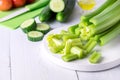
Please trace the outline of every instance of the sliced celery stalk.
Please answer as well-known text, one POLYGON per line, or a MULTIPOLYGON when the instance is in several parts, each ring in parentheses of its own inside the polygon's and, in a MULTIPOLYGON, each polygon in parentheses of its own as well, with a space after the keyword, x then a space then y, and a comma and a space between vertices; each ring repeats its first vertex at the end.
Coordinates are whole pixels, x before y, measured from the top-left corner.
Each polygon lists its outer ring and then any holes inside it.
POLYGON ((83 57, 85 56, 84 53, 83 49, 80 48, 76 46, 73 46, 70 51, 72 54, 77 54, 79 59, 85 58, 83 57))
POLYGON ((64 50, 64 55, 70 54, 70 50, 72 46, 72 40, 70 38, 68 41, 67 39, 64 50))
POLYGON ((89 19, 93 17, 101 12, 106 8, 112 4, 116 1, 118 0, 106 0, 106 2, 102 4, 99 8, 91 13, 85 15, 81 17, 81 21, 87 23, 88 22, 89 24, 89 19))
POLYGON ((62 59, 66 62, 74 61, 74 60, 78 59, 78 56, 75 54, 68 54, 70 55, 66 55, 62 56, 62 59))
POLYGON ((89 62, 94 64, 99 63, 99 62, 101 59, 101 54, 98 52, 94 51, 90 57, 89 58, 89 62))
POLYGON ((100 38, 100 45, 103 46, 104 45, 113 39, 114 39, 118 36, 120 35, 120 22, 117 23, 117 24, 112 27, 116 27, 115 28, 105 35, 100 38))
POLYGON ((87 42, 84 48, 85 49, 86 49, 88 55, 96 46, 97 44, 97 42, 94 38, 90 38, 90 41, 89 39, 88 44, 87 42))
POLYGON ((68 39, 73 39, 79 37, 77 35, 71 34, 65 34, 65 36, 64 34, 62 38, 65 43, 68 39))

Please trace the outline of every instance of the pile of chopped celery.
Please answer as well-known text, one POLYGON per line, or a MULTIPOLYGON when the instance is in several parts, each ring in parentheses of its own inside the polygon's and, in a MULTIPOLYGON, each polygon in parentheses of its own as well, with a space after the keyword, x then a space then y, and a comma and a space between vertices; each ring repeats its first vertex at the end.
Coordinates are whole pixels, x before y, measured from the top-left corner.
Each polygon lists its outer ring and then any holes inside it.
POLYGON ((67 31, 62 30, 61 33, 57 34, 52 34, 48 36, 47 41, 48 41, 50 50, 55 53, 59 53, 62 54, 62 59, 67 62, 70 61, 86 58, 88 57, 90 53, 92 53, 89 58, 89 62, 93 63, 97 63, 101 61, 101 54, 98 52, 94 51, 94 49, 98 43, 101 46, 103 46, 110 41, 118 36, 119 36, 120 32, 120 0, 106 0, 106 2, 102 4, 99 8, 92 12, 82 16, 80 19, 80 23, 73 26, 69 27, 67 31))
MULTIPOLYGON (((93 38, 91 38, 91 39, 87 41, 81 40, 80 35, 81 33, 80 32, 81 28, 77 25, 79 24, 69 27, 67 31, 63 30, 58 34, 51 34, 47 36, 48 45, 51 52, 58 54, 61 54, 62 55, 62 59, 66 62, 69 62, 75 60, 86 58, 89 54, 90 53, 91 53, 94 48, 97 44, 97 41, 93 38)), ((88 60, 91 62, 92 61, 96 61, 91 63, 96 63, 100 61, 98 60, 102 57, 101 56, 98 58, 94 58, 88 60)), ((96 56, 97 57, 98 53, 96 56)))

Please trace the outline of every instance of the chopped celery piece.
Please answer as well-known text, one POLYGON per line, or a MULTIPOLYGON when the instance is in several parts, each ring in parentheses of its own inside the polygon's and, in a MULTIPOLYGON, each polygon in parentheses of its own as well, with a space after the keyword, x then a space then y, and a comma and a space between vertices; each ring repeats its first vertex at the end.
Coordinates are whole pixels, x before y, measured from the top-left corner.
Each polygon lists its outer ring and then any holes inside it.
POLYGON ((65 42, 69 39, 73 39, 79 37, 77 35, 71 34, 64 34, 66 35, 62 35, 64 36, 62 37, 64 42, 65 42))
POLYGON ((83 57, 85 56, 84 53, 83 49, 80 48, 76 46, 73 46, 70 51, 72 54, 77 54, 79 59, 85 58, 83 57))
POLYGON ((86 49, 88 55, 96 46, 97 45, 97 41, 93 38, 89 38, 91 39, 87 42, 89 43, 86 43, 84 49, 86 49))
POLYGON ((104 45, 113 39, 114 39, 118 36, 120 35, 120 22, 117 23, 117 24, 113 26, 115 28, 109 32, 105 35, 100 38, 100 45, 103 46, 104 45))
POLYGON ((110 6, 108 7, 99 14, 95 16, 89 20, 91 22, 95 25, 102 24, 100 23, 106 22, 112 19, 115 19, 113 18, 117 16, 116 15, 120 13, 119 6, 120 8, 120 0, 118 0, 110 6), (106 14, 107 14, 107 15, 106 16, 106 14))
POLYGON ((75 29, 75 35, 80 36, 80 31, 81 27, 80 29, 79 27, 75 29))
POLYGON ((70 54, 70 50, 72 46, 72 40, 70 38, 68 41, 67 39, 64 50, 64 55, 70 54))
POLYGON ((77 38, 73 39, 68 39, 66 42, 64 50, 64 54, 67 55, 65 54, 70 54, 70 50, 72 46, 77 46, 82 47, 82 44, 80 38, 77 38))
POLYGON ((111 5, 116 1, 118 0, 106 0, 106 2, 104 3, 97 9, 91 13, 85 15, 81 17, 81 21, 87 23, 85 24, 89 23, 89 19, 93 17, 101 12, 106 8, 111 5))
POLYGON ((68 28, 68 32, 72 34, 75 34, 75 30, 78 26, 78 24, 77 24, 75 25, 74 25, 68 28))
POLYGON ((99 62, 101 59, 101 54, 98 52, 94 51, 89 58, 89 62, 94 64, 99 63, 99 62))
POLYGON ((74 61, 74 60, 78 59, 78 56, 75 54, 68 54, 70 55, 66 55, 62 56, 62 59, 66 62, 74 61))

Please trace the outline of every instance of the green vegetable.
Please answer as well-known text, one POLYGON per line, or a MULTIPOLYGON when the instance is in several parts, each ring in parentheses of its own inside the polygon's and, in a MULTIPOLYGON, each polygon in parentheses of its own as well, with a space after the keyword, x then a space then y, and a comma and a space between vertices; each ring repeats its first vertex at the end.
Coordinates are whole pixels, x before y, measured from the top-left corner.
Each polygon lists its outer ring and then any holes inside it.
POLYGON ((62 59, 66 62, 68 62, 78 59, 78 56, 75 54, 68 54, 70 55, 66 55, 62 56, 62 59))
POLYGON ((41 32, 35 31, 31 31, 27 33, 28 40, 35 42, 42 40, 43 36, 43 33, 41 32))
POLYGON ((98 52, 94 51, 90 57, 89 58, 89 62, 94 64, 98 63, 101 59, 101 54, 98 52))
POLYGON ((106 0, 106 2, 99 7, 99 8, 91 13, 88 14, 81 17, 81 22, 82 22, 87 25, 88 23, 89 25, 89 19, 97 15, 105 9, 111 5, 116 1, 118 0, 106 0))
POLYGON ((44 23, 41 23, 37 24, 36 30, 41 32, 45 34, 46 33, 50 30, 50 26, 48 24, 44 23))
POLYGON ((104 45, 113 39, 114 39, 118 36, 120 35, 120 22, 117 23, 117 24, 113 26, 115 28, 109 32, 105 35, 100 38, 100 45, 103 46, 104 45))
POLYGON ((114 20, 115 19, 116 21, 118 21, 120 17, 117 18, 115 18, 116 17, 116 15, 119 15, 120 12, 119 7, 120 7, 120 0, 117 1, 112 5, 104 10, 103 12, 100 13, 100 14, 94 17, 92 19, 90 19, 90 22, 92 22, 93 24, 96 25, 97 27, 99 27, 98 25, 100 24, 101 26, 103 22, 104 25, 105 23, 109 22, 110 23, 111 22, 112 23, 112 21, 111 20, 113 19, 114 20), (106 14, 107 14, 107 15, 106 14), (117 20, 116 19, 117 19, 117 20))
POLYGON ((52 9, 49 8, 49 5, 47 5, 42 11, 39 16, 39 20, 42 22, 44 22, 50 20, 50 18, 54 15, 56 14, 50 10, 52 9))
POLYGON ((70 51, 72 54, 77 54, 79 59, 84 58, 85 54, 84 56, 84 52, 83 49, 80 48, 76 46, 73 46, 70 51))
POLYGON ((65 34, 65 36, 64 34, 62 38, 65 43, 68 39, 70 39, 78 38, 78 36, 73 34, 72 34, 65 34))
POLYGON ((75 30, 78 26, 78 24, 76 25, 71 26, 68 28, 68 32, 72 34, 75 34, 75 30))
POLYGON ((50 9, 54 12, 60 12, 64 10, 65 6, 64 0, 50 0, 50 5, 49 3, 50 9))
POLYGON ((86 49, 88 55, 93 49, 94 49, 97 44, 97 42, 94 38, 90 38, 90 39, 85 45, 84 49, 86 49))
POLYGON ((66 55, 70 54, 70 50, 72 46, 72 40, 70 38, 68 41, 67 39, 64 50, 64 55, 66 55))
POLYGON ((28 33, 28 32, 36 29, 36 23, 34 19, 31 19, 24 21, 20 26, 23 31, 23 32, 28 33))
POLYGON ((67 2, 66 2, 64 10, 61 12, 57 13, 56 18, 56 20, 62 22, 66 22, 70 16, 74 8, 76 1, 77 0, 67 0, 67 2))

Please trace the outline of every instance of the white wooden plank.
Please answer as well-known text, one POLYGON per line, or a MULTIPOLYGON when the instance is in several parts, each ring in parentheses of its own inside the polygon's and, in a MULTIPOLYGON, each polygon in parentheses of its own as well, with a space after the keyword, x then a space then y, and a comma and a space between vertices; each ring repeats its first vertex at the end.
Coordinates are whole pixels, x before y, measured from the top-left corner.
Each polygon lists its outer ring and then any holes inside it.
POLYGON ((16 31, 11 32, 11 41, 10 39, 11 45, 11 55, 12 65, 11 63, 12 67, 12 80, 77 80, 77 77, 75 71, 71 71, 60 67, 58 66, 57 66, 49 61, 44 58, 46 57, 42 57, 38 55, 43 52, 40 51, 40 46, 41 42, 38 42, 36 43, 28 41, 25 34, 20 30, 16 30, 16 31))
POLYGON ((10 63, 9 58, 9 38, 10 34, 9 36, 9 30, 0 26, 0 38, 1 36, 0 41, 0 80, 10 80, 10 64, 9 61, 10 63))
POLYGON ((117 67, 109 70, 98 72, 77 72, 79 77, 79 80, 120 80, 120 66, 117 67))

